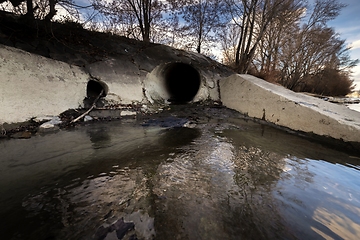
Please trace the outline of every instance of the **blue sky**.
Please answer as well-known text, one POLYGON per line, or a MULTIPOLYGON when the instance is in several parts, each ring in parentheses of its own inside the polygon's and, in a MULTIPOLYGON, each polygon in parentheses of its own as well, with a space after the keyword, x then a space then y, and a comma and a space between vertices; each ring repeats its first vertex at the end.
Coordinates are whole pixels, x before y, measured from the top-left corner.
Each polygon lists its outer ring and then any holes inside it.
MULTIPOLYGON (((333 27, 336 32, 340 34, 341 39, 346 39, 346 42, 352 46, 350 53, 352 59, 360 59, 360 0, 341 0, 339 1, 347 5, 347 7, 343 8, 339 16, 335 19, 329 22, 329 26, 333 27)), ((352 78, 355 80, 354 83, 357 84, 356 89, 360 91, 360 66, 358 66, 352 70, 355 72, 352 74, 352 78)))

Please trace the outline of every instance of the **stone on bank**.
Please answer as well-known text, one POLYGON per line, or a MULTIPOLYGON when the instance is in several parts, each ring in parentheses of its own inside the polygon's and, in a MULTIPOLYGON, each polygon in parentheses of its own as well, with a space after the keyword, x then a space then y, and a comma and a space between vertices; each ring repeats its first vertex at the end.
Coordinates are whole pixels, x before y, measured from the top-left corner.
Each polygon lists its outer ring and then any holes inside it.
POLYGON ((59 126, 62 122, 60 118, 61 117, 55 116, 49 121, 44 123, 39 126, 39 132, 46 132, 55 131, 59 129, 58 124, 59 126))

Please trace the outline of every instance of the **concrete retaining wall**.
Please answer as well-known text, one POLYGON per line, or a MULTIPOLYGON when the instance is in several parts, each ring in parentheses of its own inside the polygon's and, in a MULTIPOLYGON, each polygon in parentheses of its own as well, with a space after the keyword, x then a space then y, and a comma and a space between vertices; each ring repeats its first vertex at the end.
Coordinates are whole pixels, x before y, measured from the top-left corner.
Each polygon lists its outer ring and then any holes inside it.
POLYGON ((62 112, 71 108, 77 108, 82 105, 86 92, 86 88, 89 77, 81 68, 57 61, 52 60, 17 49, 0 45, 0 124, 5 122, 9 123, 26 121, 33 117, 48 115, 57 115, 62 112))
MULTIPOLYGON (((23 122, 32 118, 46 115, 55 116, 66 110, 81 107, 88 92, 88 81, 96 81, 100 87, 105 90, 104 102, 109 105, 146 104, 170 104, 169 98, 188 94, 189 90, 194 91, 185 102, 198 102, 208 100, 219 101, 218 80, 233 73, 229 69, 197 53, 186 52, 161 45, 149 46, 142 54, 134 55, 129 55, 120 54, 91 63, 86 63, 84 67, 78 67, 68 63, 26 52, 16 48, 0 45, 0 124, 7 123, 23 122), (197 86, 192 85, 193 77, 198 82, 197 86), (171 74, 171 70, 180 73, 180 77, 175 74, 171 74), (188 69, 192 70, 193 74, 185 74, 188 69), (176 93, 170 94, 169 90, 176 93)), ((95 89, 95 93, 102 91, 95 89)))
POLYGON ((360 142, 360 113, 349 109, 344 106, 333 104, 317 98, 312 97, 299 93, 295 93, 281 86, 278 86, 257 78, 250 75, 237 75, 237 74, 221 80, 220 85, 221 100, 225 106, 255 118, 262 119, 280 126, 289 128, 293 130, 316 134, 322 136, 330 137, 348 142, 360 142))
POLYGON ((140 71, 136 65, 130 62, 126 59, 118 58, 119 59, 112 58, 107 60, 94 63, 87 66, 86 67, 87 72, 94 78, 100 80, 107 85, 108 89, 106 99, 116 104, 122 103, 123 104, 129 104, 135 102, 139 102, 143 101, 143 92, 141 83, 146 74, 140 74, 140 71))

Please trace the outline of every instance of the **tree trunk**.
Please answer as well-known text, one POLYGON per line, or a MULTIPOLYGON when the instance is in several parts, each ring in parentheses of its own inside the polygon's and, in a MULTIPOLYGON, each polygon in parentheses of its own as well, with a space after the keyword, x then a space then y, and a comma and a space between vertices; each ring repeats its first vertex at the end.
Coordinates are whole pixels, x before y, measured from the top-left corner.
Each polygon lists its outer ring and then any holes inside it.
POLYGON ((32 0, 26 0, 27 11, 26 16, 32 19, 34 19, 34 10, 32 0))
POLYGON ((49 12, 45 17, 46 22, 47 21, 50 21, 56 14, 57 11, 55 9, 56 0, 49 0, 50 11, 49 12))
POLYGON ((143 0, 143 14, 144 20, 143 37, 143 41, 146 42, 150 42, 150 30, 151 12, 151 0, 143 0))
POLYGON ((235 60, 235 66, 238 66, 240 63, 240 51, 242 43, 242 39, 244 28, 242 25, 241 29, 239 41, 236 49, 235 60))
POLYGON ((200 23, 199 30, 198 39, 197 48, 197 52, 199 53, 201 52, 201 48, 202 36, 203 32, 202 29, 203 31, 203 26, 201 22, 200 23))

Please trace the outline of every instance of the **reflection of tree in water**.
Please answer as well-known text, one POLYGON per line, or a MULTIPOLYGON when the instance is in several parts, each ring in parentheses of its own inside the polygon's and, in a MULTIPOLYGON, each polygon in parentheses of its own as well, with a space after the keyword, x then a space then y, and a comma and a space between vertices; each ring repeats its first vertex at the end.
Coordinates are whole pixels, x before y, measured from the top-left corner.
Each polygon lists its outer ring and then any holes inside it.
MULTIPOLYGON (((339 178, 342 164, 347 168, 352 165, 357 166, 359 162, 344 153, 339 152, 324 145, 301 138, 270 128, 265 128, 265 132, 260 135, 257 127, 252 131, 224 131, 223 135, 237 146, 239 156, 234 161, 238 167, 235 180, 240 187, 243 199, 238 200, 240 203, 244 199, 251 203, 244 209, 237 211, 245 217, 245 210, 252 216, 261 215, 266 206, 262 203, 267 202, 271 208, 268 212, 274 212, 275 217, 271 217, 279 226, 283 226, 285 236, 295 236, 302 239, 321 239, 325 236, 335 239, 349 239, 344 233, 356 233, 352 224, 358 220, 356 218, 349 220, 349 216, 354 216, 345 206, 346 199, 340 204, 334 204, 334 191, 342 194, 347 190, 337 188, 337 184, 345 183, 339 178), (339 173, 334 170, 333 176, 326 176, 327 166, 331 163, 339 166, 339 173), (283 165, 277 168, 273 161, 276 157, 266 156, 266 154, 275 154, 283 165), (262 151, 262 157, 256 156, 257 149, 251 146, 258 146, 262 151), (273 165, 272 172, 266 168, 273 165), (266 183, 266 178, 273 183, 266 183), (281 170, 280 174, 276 173, 277 169, 281 170), (263 163, 262 159, 270 159, 263 163), (325 217, 319 216, 321 212, 325 217), (344 221, 338 217, 343 216, 344 221), (254 156, 248 152, 254 152, 254 156), (318 161, 312 159, 323 159, 318 161), (247 160, 242 162, 242 158, 247 160)), ((264 219, 257 220, 258 225, 269 225, 264 219)), ((250 223, 240 219, 246 224, 250 223)))
POLYGON ((313 183, 313 180, 314 174, 309 171, 308 164, 309 160, 298 158, 294 156, 289 156, 286 160, 287 168, 291 169, 292 172, 296 172, 296 174, 294 175, 288 173, 288 171, 282 174, 282 178, 284 179, 288 179, 293 178, 294 186, 295 186, 301 189, 305 189, 308 185, 313 183))
POLYGON ((274 197, 276 200, 281 202, 282 208, 282 213, 287 220, 288 225, 296 236, 301 236, 305 239, 357 239, 360 233, 357 222, 358 222, 357 216, 360 211, 355 205, 342 196, 346 189, 341 189, 342 182, 333 182, 335 178, 323 178, 320 171, 328 171, 327 165, 330 166, 333 164, 317 160, 298 158, 294 156, 290 156, 286 159, 287 165, 287 169, 282 175, 282 180, 276 185, 277 193, 274 197))
POLYGON ((276 153, 265 151, 255 147, 240 146, 236 152, 236 157, 234 160, 235 168, 234 183, 238 186, 229 193, 228 210, 231 214, 229 225, 235 225, 233 231, 236 231, 236 235, 240 236, 246 239, 268 239, 291 238, 293 237, 286 228, 278 211, 277 206, 272 196, 272 192, 275 185, 283 171, 285 164, 283 157, 276 153))
POLYGON ((161 136, 159 139, 159 146, 166 148, 171 148, 180 146, 188 144, 195 139, 201 135, 201 134, 200 130, 191 128, 177 127, 173 128, 167 129, 161 132, 161 136))
POLYGON ((93 145, 93 148, 96 149, 109 146, 111 143, 111 137, 109 133, 109 128, 105 126, 97 128, 88 128, 87 132, 93 145))
POLYGON ((157 238, 162 239, 263 239, 285 237, 292 238, 291 234, 286 229, 272 196, 272 191, 283 170, 285 163, 282 156, 253 147, 235 146, 227 141, 219 140, 205 132, 193 145, 182 149, 183 151, 176 154, 167 162, 159 166, 157 177, 154 182, 155 206, 157 238))
MULTIPOLYGON (((104 239, 100 236, 106 236, 106 232, 101 234, 101 229, 109 226, 123 217, 128 221, 138 222, 140 220, 149 222, 148 228, 141 229, 147 234, 150 235, 154 234, 151 228, 152 221, 148 214, 150 207, 147 197, 149 190, 146 183, 148 180, 141 169, 124 169, 114 168, 112 174, 94 177, 83 180, 78 180, 67 186, 53 189, 45 191, 33 196, 28 196, 23 202, 23 206, 29 213, 27 216, 29 222, 34 222, 33 228, 27 232, 25 239, 104 239), (35 220, 43 222, 39 227, 35 220), (94 235, 99 235, 99 238, 94 238, 94 235)), ((133 230, 129 235, 136 234, 133 230)))
POLYGON ((232 208, 233 220, 242 224, 242 228, 238 228, 238 234, 248 239, 271 239, 295 239, 299 238, 308 239, 321 239, 325 238, 338 239, 344 238, 349 239, 354 239, 354 231, 349 231, 357 220, 349 218, 356 210, 349 208, 345 201, 336 202, 332 192, 337 190, 329 188, 330 193, 324 191, 323 187, 327 187, 327 183, 315 182, 325 180, 316 176, 318 172, 314 171, 314 166, 323 167, 321 161, 298 158, 294 156, 289 156, 282 158, 279 154, 265 151, 252 147, 240 146, 234 161, 236 165, 234 179, 235 183, 239 186, 238 192, 231 194, 229 207, 232 208))
POLYGON ((237 152, 237 157, 233 160, 237 167, 235 172, 237 173, 235 177, 235 181, 239 186, 248 185, 250 189, 256 189, 257 186, 264 186, 264 184, 268 185, 270 181, 271 183, 279 179, 280 175, 283 171, 285 163, 282 156, 278 154, 271 152, 267 152, 256 147, 252 147, 240 146, 237 152))
POLYGON ((173 128, 152 132, 145 134, 145 130, 141 127, 131 130, 120 128, 116 131, 106 126, 101 126, 97 128, 86 129, 92 143, 92 148, 96 149, 96 154, 83 166, 75 171, 68 172, 60 178, 61 180, 57 186, 47 188, 38 193, 30 195, 23 200, 23 207, 27 212, 26 217, 34 222, 27 229, 27 239, 39 239, 39 230, 44 238, 67 239, 91 239, 95 233, 99 235, 99 239, 107 234, 101 232, 123 216, 126 221, 133 221, 138 232, 133 231, 128 234, 135 234, 145 239, 151 239, 154 232, 153 223, 154 219, 150 216, 152 211, 152 177, 159 164, 175 149, 183 145, 189 144, 200 135, 199 129, 173 128), (39 226, 37 220, 44 222, 39 226), (125 144, 124 148, 118 147, 125 144))

